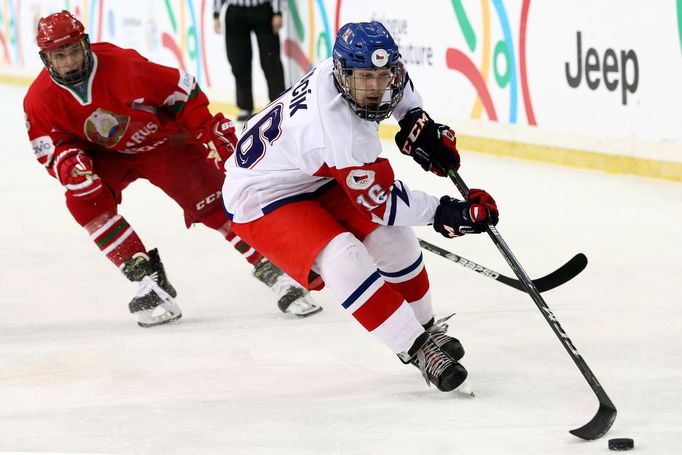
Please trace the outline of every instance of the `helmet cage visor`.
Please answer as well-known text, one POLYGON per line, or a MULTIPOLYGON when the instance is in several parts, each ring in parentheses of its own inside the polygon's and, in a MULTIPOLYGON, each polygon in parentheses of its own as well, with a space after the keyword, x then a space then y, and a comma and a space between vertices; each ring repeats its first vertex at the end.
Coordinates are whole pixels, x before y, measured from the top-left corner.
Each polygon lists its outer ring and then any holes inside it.
POLYGON ((346 67, 343 59, 338 59, 335 63, 334 71, 335 79, 343 96, 349 103, 352 110, 360 117, 366 120, 381 121, 388 118, 402 98, 405 84, 404 68, 401 62, 381 68, 359 68, 346 67))
POLYGON ((66 44, 54 50, 41 50, 39 54, 46 68, 50 75, 55 81, 68 86, 80 83, 86 80, 90 75, 93 69, 94 63, 88 35, 85 34, 80 40, 66 44), (82 65, 78 68, 67 72, 59 71, 62 65, 61 61, 66 58, 64 54, 70 52, 82 52, 82 65), (73 48, 77 45, 77 50, 73 48))

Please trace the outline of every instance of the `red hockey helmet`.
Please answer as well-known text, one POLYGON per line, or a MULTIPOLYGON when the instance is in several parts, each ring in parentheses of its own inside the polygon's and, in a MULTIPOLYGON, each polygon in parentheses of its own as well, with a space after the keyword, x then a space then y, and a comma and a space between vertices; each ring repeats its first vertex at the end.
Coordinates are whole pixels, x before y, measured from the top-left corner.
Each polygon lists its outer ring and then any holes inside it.
POLYGON ((41 51, 52 51, 64 46, 78 41, 82 39, 86 36, 83 24, 68 11, 64 10, 60 12, 52 14, 39 20, 36 40, 41 51))
POLYGON ((81 22, 68 11, 64 10, 40 19, 38 23, 36 41, 40 51, 40 56, 51 76, 58 82, 68 85, 82 82, 89 77, 93 67, 93 61, 89 39, 81 22), (75 43, 80 43, 84 57, 82 67, 67 74, 60 74, 51 60, 49 54, 75 43))

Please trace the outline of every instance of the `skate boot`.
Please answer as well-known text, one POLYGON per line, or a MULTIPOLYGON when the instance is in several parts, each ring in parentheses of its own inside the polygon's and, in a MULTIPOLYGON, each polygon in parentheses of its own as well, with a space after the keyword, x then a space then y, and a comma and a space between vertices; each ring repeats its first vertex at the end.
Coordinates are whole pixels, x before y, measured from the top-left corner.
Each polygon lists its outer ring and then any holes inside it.
POLYGON ((412 347, 407 351, 397 355, 405 364, 410 363, 420 369, 424 378, 429 386, 432 382, 440 391, 447 392, 453 391, 463 383, 466 379, 468 374, 466 369, 460 364, 445 354, 441 348, 434 342, 429 333, 425 332, 417 338, 412 347))
POLYGON ((310 295, 310 293, 271 262, 264 258, 255 265, 253 272, 254 277, 272 289, 278 297, 278 308, 285 313, 290 313, 300 317, 306 317, 322 311, 322 307, 316 304, 310 295))
POLYGON ((168 280, 157 249, 148 251, 149 260, 141 255, 135 256, 126 262, 122 269, 125 276, 133 282, 139 282, 139 287, 136 295, 129 304, 129 311, 136 316, 138 325, 145 328, 168 323, 177 320, 183 315, 174 299, 178 294, 168 280))
POLYGON ((458 339, 446 335, 448 327, 447 321, 455 314, 453 314, 434 322, 434 318, 432 316, 431 320, 424 325, 425 330, 429 333, 434 343, 446 354, 456 361, 459 361, 464 356, 465 351, 462 345, 458 339))

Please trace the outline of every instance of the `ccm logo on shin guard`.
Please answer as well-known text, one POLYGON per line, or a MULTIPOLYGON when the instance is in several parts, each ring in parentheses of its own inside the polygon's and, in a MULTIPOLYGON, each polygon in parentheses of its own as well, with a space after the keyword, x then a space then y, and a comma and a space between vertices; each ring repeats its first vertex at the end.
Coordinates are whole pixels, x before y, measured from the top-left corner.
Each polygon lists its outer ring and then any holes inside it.
POLYGON ((201 201, 196 204, 196 208, 197 210, 201 210, 217 200, 221 197, 221 191, 217 191, 217 192, 210 195, 201 201))

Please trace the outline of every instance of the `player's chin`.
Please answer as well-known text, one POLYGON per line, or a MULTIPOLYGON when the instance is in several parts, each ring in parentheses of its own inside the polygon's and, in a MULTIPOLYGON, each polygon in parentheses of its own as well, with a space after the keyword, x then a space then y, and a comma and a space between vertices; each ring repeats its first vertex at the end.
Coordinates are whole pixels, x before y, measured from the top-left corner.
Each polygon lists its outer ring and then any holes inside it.
POLYGON ((64 71, 62 75, 61 76, 66 79, 70 78, 75 77, 79 74, 80 69, 74 69, 72 70, 64 71))
POLYGON ((368 110, 377 110, 380 106, 381 104, 379 99, 375 100, 367 100, 362 107, 368 110))

